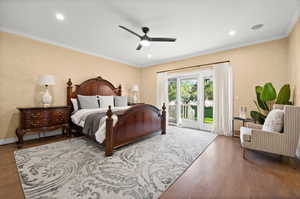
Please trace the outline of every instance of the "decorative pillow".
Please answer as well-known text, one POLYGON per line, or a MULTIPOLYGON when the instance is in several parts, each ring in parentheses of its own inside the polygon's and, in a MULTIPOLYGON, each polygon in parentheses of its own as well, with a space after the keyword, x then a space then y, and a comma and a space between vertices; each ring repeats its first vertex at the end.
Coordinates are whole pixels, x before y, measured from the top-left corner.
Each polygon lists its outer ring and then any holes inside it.
POLYGON ((108 106, 114 107, 114 96, 98 96, 99 98, 100 104, 100 108, 108 108, 108 106))
POLYGON ((71 98, 71 100, 73 107, 74 111, 76 111, 80 108, 78 106, 78 102, 76 98, 71 98))
POLYGON ((80 108, 83 109, 92 109, 99 108, 99 105, 97 96, 88 96, 78 95, 79 105, 80 108))
POLYGON ((114 96, 114 105, 117 107, 121 107, 128 106, 128 97, 126 96, 114 96))
POLYGON ((283 128, 284 118, 284 111, 282 110, 277 109, 273 109, 267 116, 265 120, 264 124, 262 128, 262 130, 267 131, 278 132, 282 132, 283 128))

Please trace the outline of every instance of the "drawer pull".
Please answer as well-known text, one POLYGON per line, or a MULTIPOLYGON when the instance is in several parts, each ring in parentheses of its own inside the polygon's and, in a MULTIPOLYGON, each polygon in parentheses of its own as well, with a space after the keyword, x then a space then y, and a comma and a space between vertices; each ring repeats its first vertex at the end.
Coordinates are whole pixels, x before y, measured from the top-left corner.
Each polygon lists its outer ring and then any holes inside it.
POLYGON ((31 117, 34 118, 40 117, 42 115, 40 113, 36 113, 34 114, 35 113, 31 114, 31 117))

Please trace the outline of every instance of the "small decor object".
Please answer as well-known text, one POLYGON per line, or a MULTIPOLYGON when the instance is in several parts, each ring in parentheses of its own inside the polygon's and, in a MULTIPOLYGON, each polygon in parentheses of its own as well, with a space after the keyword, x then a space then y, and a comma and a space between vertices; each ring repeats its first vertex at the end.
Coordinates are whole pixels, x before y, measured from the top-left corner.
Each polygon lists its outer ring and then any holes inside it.
POLYGON ((256 86, 255 89, 257 101, 254 101, 255 104, 258 110, 259 111, 251 111, 250 114, 253 120, 258 123, 263 125, 266 118, 266 117, 270 111, 271 111, 274 104, 290 105, 294 104, 290 101, 291 90, 290 89, 290 85, 286 84, 282 87, 277 95, 276 91, 272 84, 273 83, 267 83, 263 86, 256 86))
POLYGON ((242 118, 246 119, 247 115, 247 107, 245 106, 241 106, 240 109, 239 117, 242 118))
POLYGON ((139 87, 136 83, 135 86, 134 84, 132 88, 133 96, 133 103, 137 103, 138 100, 137 95, 138 91, 139 93, 139 87))
POLYGON ((53 85, 55 85, 55 80, 54 76, 50 75, 43 75, 40 79, 40 84, 41 86, 45 86, 45 91, 42 98, 42 102, 44 107, 47 107, 51 105, 52 101, 52 95, 51 97, 50 93, 48 89, 48 86, 53 85))

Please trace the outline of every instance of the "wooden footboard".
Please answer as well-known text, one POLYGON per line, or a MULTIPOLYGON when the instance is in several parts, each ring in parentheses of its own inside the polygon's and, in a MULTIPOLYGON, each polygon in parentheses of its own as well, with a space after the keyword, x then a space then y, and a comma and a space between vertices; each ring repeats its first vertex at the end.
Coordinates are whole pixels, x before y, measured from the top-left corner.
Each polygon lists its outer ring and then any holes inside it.
POLYGON ((143 137, 155 132, 161 131, 162 135, 166 133, 166 108, 164 103, 161 111, 154 106, 146 104, 141 104, 132 107, 124 112, 117 114, 118 118, 118 121, 114 127, 113 124, 111 106, 107 112, 106 127, 105 152, 105 156, 111 156, 113 153, 113 149, 130 143, 135 141, 143 137))

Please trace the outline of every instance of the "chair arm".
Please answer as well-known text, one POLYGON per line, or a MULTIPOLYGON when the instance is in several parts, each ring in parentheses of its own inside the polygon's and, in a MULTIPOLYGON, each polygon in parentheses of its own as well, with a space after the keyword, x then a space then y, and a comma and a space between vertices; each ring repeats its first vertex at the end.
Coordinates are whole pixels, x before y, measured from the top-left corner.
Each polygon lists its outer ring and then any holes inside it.
POLYGON ((275 153, 282 148, 285 142, 285 137, 283 133, 271 132, 269 132, 261 130, 256 129, 252 129, 251 139, 251 143, 252 147, 258 149, 258 150, 262 150, 270 152, 275 152, 275 153))
POLYGON ((277 137, 282 138, 283 134, 284 133, 274 132, 268 131, 264 131, 260 129, 252 129, 252 136, 261 137, 277 137))
POLYGON ((250 122, 246 123, 246 125, 248 128, 257 129, 262 129, 262 126, 264 125, 253 123, 254 122, 250 122))

